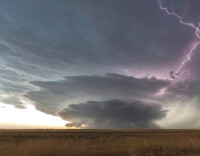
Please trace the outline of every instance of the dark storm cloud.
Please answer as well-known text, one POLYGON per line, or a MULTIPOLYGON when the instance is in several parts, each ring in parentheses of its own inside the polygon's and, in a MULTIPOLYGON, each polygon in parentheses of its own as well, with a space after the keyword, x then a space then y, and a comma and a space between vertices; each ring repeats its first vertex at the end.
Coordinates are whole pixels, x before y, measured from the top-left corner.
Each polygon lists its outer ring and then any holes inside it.
MULTIPOLYGON (((91 74, 102 74, 112 72, 123 74, 127 71, 133 74, 141 76, 147 73, 151 75, 157 73, 157 77, 164 77, 168 76, 169 71, 173 70, 175 65, 179 64, 179 59, 187 45, 194 41, 194 31, 180 24, 177 19, 167 15, 159 9, 158 5, 155 0, 128 0, 125 2, 120 0, 100 1, 96 0, 92 1, 65 1, 63 0, 56 2, 52 0, 44 1, 36 0, 32 1, 20 0, 10 2, 6 0, 0 0, 0 30, 1 34, 0 45, 0 59, 3 71, 0 76, 6 81, 1 81, 2 88, 9 90, 19 87, 22 95, 32 88, 21 87, 21 85, 27 85, 29 81, 46 81, 60 79, 64 76, 91 74), (7 80, 13 82, 8 84, 7 80)), ((165 4, 181 13, 185 11, 180 9, 184 7, 185 1, 180 1, 175 3, 169 2, 165 4)), ((193 1, 188 4, 188 11, 185 17, 187 21, 189 15, 196 16, 196 14, 190 11, 193 5, 193 1)), ((51 95, 55 97, 55 101, 62 101, 58 95, 51 95)), ((19 96, 13 92, 13 96, 19 96)), ((41 102, 46 103, 43 99, 41 102)))
POLYGON ((37 108, 47 113, 51 113, 55 114, 56 111, 60 108, 62 104, 66 105, 72 103, 79 103, 84 101, 93 100, 109 100, 113 99, 128 100, 137 99, 150 100, 154 100, 154 95, 162 88, 170 85, 170 81, 166 80, 159 80, 154 77, 148 78, 147 77, 141 78, 137 78, 115 74, 106 74, 108 75, 79 76, 75 76, 67 77, 63 80, 55 81, 36 81, 31 83, 36 86, 42 89, 38 91, 28 92, 26 96, 27 97, 34 102, 37 108))
POLYGON ((175 97, 180 98, 178 99, 182 99, 184 100, 185 98, 190 99, 194 98, 199 97, 200 93, 200 82, 199 80, 195 80, 189 79, 188 80, 180 81, 178 81, 171 86, 168 87, 168 95, 171 96, 170 100, 171 98, 172 100, 172 96, 175 97))
MULTIPOLYGON (((80 127, 84 124, 87 124, 86 128, 141 128, 147 127, 148 128, 154 128, 157 126, 154 121, 158 121, 164 118, 167 112, 162 110, 169 110, 168 112, 172 111, 178 107, 177 116, 182 114, 181 109, 187 108, 190 103, 191 109, 196 108, 195 111, 200 109, 199 100, 200 88, 200 84, 199 80, 187 80, 182 82, 178 81, 172 83, 168 80, 161 80, 154 77, 150 78, 145 77, 143 78, 137 78, 115 74, 106 74, 108 75, 78 76, 65 77, 65 79, 57 81, 35 81, 31 83, 41 89, 38 91, 28 92, 25 96, 34 102, 37 109, 50 114, 59 115, 63 118, 72 122, 68 126, 74 127, 72 126, 80 127), (130 116, 130 120, 126 119, 130 116)), ((195 121, 194 126, 196 126, 198 116, 194 116, 186 121, 195 121)), ((181 120, 179 129, 183 125, 181 120)), ((190 108, 187 112, 191 113, 190 108)))
POLYGON ((102 102, 91 101, 85 102, 87 103, 73 104, 70 105, 65 109, 58 113, 62 118, 68 121, 71 121, 72 123, 65 125, 68 127, 80 127, 84 124, 86 129, 87 128, 109 128, 113 129, 140 128, 158 128, 158 126, 154 121, 162 119, 166 114, 166 110, 162 110, 160 106, 154 103, 146 103, 138 101, 126 102, 118 100, 112 100, 108 101, 100 101, 102 102))
MULTIPOLYGON (((88 73, 109 72, 109 70, 114 70, 120 72, 120 70, 125 68, 137 70, 156 67, 155 65, 165 66, 168 61, 173 63, 182 53, 184 47, 181 45, 187 45, 194 37, 192 31, 179 24, 175 18, 168 17, 159 9, 155 0, 145 0, 129 1, 123 2, 119 0, 111 1, 86 1, 82 2, 76 1, 61 1, 57 2, 51 1, 29 1, 21 0, 10 3, 6 1, 2 0, 0 15, 2 15, 1 26, 1 30, 4 32, 1 40, 6 43, 11 50, 4 54, 4 58, 8 63, 7 65, 13 68, 22 70, 23 72, 47 78, 56 75, 60 76, 73 74, 88 73)), ((142 71, 143 75, 148 71, 142 71)))
MULTIPOLYGON (((200 75, 199 68, 199 61, 198 49, 191 57, 191 61, 182 69, 190 71, 191 82, 172 83, 168 80, 162 80, 154 77, 165 78, 169 78, 182 77, 172 72, 170 76, 169 71, 174 71, 181 63, 196 40, 193 29, 179 23, 178 19, 172 16, 169 16, 159 8, 156 0, 128 0, 124 1, 120 0, 86 0, 82 1, 64 0, 57 1, 51 0, 34 0, 30 1, 24 0, 0 0, 0 82, 0 101, 6 103, 12 104, 18 107, 23 107, 22 98, 26 97, 34 103, 39 110, 53 115, 65 108, 70 109, 66 106, 72 103, 79 108, 79 104, 92 106, 91 102, 86 101, 96 101, 101 106, 95 108, 102 113, 101 105, 106 107, 110 106, 109 100, 118 99, 122 106, 132 109, 130 103, 132 102, 134 109, 137 109, 134 101, 139 101, 143 107, 146 103, 166 104, 166 102, 171 103, 181 99, 185 99, 189 101, 194 98, 197 99, 200 92, 198 79, 200 75), (147 74, 156 76, 149 78, 143 76, 147 74), (124 76, 122 74, 134 75, 134 77, 124 76), (102 75, 111 72, 118 74, 112 74, 102 75)), ((199 0, 188 1, 188 0, 170 0, 163 1, 163 5, 168 7, 170 11, 175 11, 184 18, 185 22, 193 22, 196 26, 200 20, 199 11, 200 4, 199 0)), ((150 115, 147 121, 145 117, 145 125, 150 127, 152 120, 159 118, 159 116, 150 115)), ((122 122, 130 127, 131 121, 126 123, 123 116, 122 122)), ((114 117, 106 116, 115 122, 114 117)), ((113 125, 123 126, 118 123, 113 125)), ((149 109, 154 110, 153 105, 149 109)), ((155 108, 157 112, 160 109, 155 108)))

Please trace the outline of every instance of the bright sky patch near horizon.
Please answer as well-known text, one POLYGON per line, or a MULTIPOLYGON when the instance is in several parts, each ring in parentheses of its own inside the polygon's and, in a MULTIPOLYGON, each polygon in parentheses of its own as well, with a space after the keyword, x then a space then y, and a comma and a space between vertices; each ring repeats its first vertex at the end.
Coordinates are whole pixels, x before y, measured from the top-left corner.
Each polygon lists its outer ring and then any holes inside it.
POLYGON ((23 109, 15 108, 15 107, 11 105, 7 105, 0 103, 0 125, 0 129, 44 129, 50 128, 57 129, 61 129, 65 128, 65 124, 68 122, 63 120, 59 117, 51 115, 48 115, 37 110, 32 105, 28 104, 27 104, 25 109, 23 109))

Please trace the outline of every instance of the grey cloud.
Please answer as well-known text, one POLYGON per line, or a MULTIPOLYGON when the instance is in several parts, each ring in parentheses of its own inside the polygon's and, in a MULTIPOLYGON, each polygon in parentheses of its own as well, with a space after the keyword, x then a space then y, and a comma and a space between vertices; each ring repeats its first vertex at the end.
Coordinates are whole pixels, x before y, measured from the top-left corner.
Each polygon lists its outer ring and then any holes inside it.
POLYGON ((18 108, 25 108, 24 104, 21 102, 21 98, 23 93, 34 89, 33 85, 30 85, 27 81, 26 79, 29 78, 24 75, 17 72, 13 70, 8 69, 4 66, 0 65, 0 102, 13 105, 18 108))
POLYGON ((23 109, 26 108, 24 104, 25 103, 22 103, 20 99, 16 96, 6 94, 8 95, 4 96, 3 97, 0 93, 0 101, 4 103, 4 104, 8 104, 16 106, 15 107, 23 109))
MULTIPOLYGON (((66 77, 62 80, 45 82, 39 81, 35 81, 31 83, 41 89, 39 91, 29 92, 24 96, 31 100, 35 103, 36 108, 44 112, 56 115, 60 115, 63 119, 71 121, 73 122, 66 126, 73 127, 73 126, 80 127, 85 123, 87 128, 142 128, 146 127, 150 128, 160 127, 153 121, 159 121, 164 118, 168 111, 162 111, 162 109, 171 111, 175 108, 179 109, 182 107, 183 109, 187 107, 187 103, 191 103, 191 109, 196 108, 196 110, 200 109, 199 100, 200 89, 199 80, 188 80, 181 82, 179 81, 172 83, 168 80, 161 80, 154 77, 150 78, 145 77, 143 78, 138 78, 116 74, 105 74, 107 75, 75 76, 66 77), (127 119, 125 115, 126 111, 131 120, 127 119), (163 94, 159 95, 160 91, 165 88, 163 94), (151 114, 152 112, 160 114, 157 116, 151 114), (140 116, 136 113, 141 111, 140 116), (120 109, 123 111, 120 114, 120 109), (131 113, 127 110, 133 111, 131 113), (137 116, 134 116, 135 112, 137 116), (156 111, 154 112, 154 107, 156 111), (119 113, 119 116, 116 114, 119 113)), ((187 117, 187 122, 196 121, 198 116, 195 116, 190 118, 187 117)), ((177 116, 182 114, 181 110, 176 110, 177 116)), ((172 128, 178 121, 174 120, 172 128)), ((177 123, 180 127, 184 125, 177 123)), ((187 110, 191 113, 190 109, 187 110)))
MULTIPOLYGON (((170 76, 168 73, 178 66, 184 58, 186 52, 189 51, 195 39, 194 30, 180 24, 178 20, 160 10, 155 0, 126 0, 126 2, 119 0, 95 0, 91 1, 87 0, 83 1, 61 0, 57 2, 53 0, 35 0, 31 1, 23 0, 12 1, 12 3, 7 0, 0 0, 0 32, 1 36, 0 41, 0 93, 5 93, 9 95, 10 99, 1 98, 0 101, 7 103, 12 103, 18 107, 20 106, 20 98, 23 94, 36 105, 37 109, 54 115, 71 103, 78 104, 91 100, 96 101, 106 101, 114 99, 129 102, 139 100, 137 101, 160 103, 172 103, 177 100, 183 99, 198 98, 200 91, 197 81, 178 83, 171 85, 171 81, 158 79, 154 77, 181 77, 172 72, 170 76), (166 93, 159 97, 154 95, 165 87, 166 93), (156 76, 149 78, 136 78, 147 73, 156 76), (129 75, 135 74, 136 77, 122 76, 123 70, 128 71, 129 75), (115 74, 100 75, 108 72, 119 73, 115 74)), ((184 21, 193 22, 197 25, 199 20, 199 0, 189 1, 184 11, 186 0, 173 1, 169 0, 163 2, 165 6, 181 15, 185 12, 184 21)), ((200 74, 199 65, 199 54, 197 49, 183 70, 190 70, 190 78, 199 79, 200 74)))
POLYGON ((128 102, 117 100, 112 100, 108 101, 103 101, 99 102, 95 101, 89 101, 85 103, 76 104, 72 104, 70 105, 65 109, 58 113, 64 119, 71 122, 72 123, 65 125, 68 127, 73 127, 71 126, 80 127, 84 124, 86 126, 83 128, 109 128, 113 129, 140 128, 158 128, 158 125, 154 121, 159 120, 166 116, 166 110, 162 110, 160 106, 154 103, 145 103, 140 101, 136 101, 128 102))
POLYGON ((144 0, 120 2, 122 1, 87 1, 83 2, 65 1, 53 2, 55 1, 30 1, 20 0, 11 4, 3 0, 0 13, 3 17, 0 27, 4 32, 2 39, 5 42, 13 49, 8 52, 4 58, 12 68, 20 69, 25 72, 31 74, 47 78, 56 75, 61 76, 71 74, 88 73, 109 72, 109 70, 119 70, 125 68, 137 70, 151 67, 158 71, 156 64, 162 66, 170 60, 173 64, 178 55, 182 54, 183 46, 193 40, 193 34, 177 22, 164 14, 159 9, 155 0, 144 1, 144 0), (29 64, 39 67, 37 69, 31 68, 29 64), (172 30, 170 26, 177 28, 172 30), (163 22, 160 22, 161 18, 163 22))
POLYGON ((43 111, 47 113, 55 114, 56 111, 66 105, 72 103, 79 103, 84 101, 93 100, 105 100, 118 99, 123 100, 142 99, 148 101, 156 101, 154 95, 162 88, 170 85, 170 81, 166 80, 159 80, 154 77, 150 78, 145 77, 143 78, 137 78, 115 74, 108 74, 104 75, 97 75, 87 76, 89 75, 81 76, 73 76, 67 77, 63 80, 53 81, 35 81, 31 83, 36 86, 41 88, 41 90, 37 91, 28 92, 25 96, 34 102, 37 108, 38 109, 43 111))
MULTIPOLYGON (((14 1, 11 3, 5 0, 1 0, 0 5, 0 30, 1 34, 0 45, 0 61, 3 66, 12 70, 12 73, 6 69, 0 73, 2 91, 7 91, 12 92, 12 96, 17 96, 34 89, 29 87, 25 87, 24 82, 33 81, 47 81, 47 86, 50 81, 54 81, 62 78, 63 76, 97 74, 102 74, 112 72, 122 74, 126 69, 132 73, 143 75, 147 73, 156 74, 161 77, 168 76, 168 71, 173 70, 174 66, 174 61, 177 65, 177 58, 181 57, 184 49, 183 45, 187 45, 193 42, 195 36, 193 30, 188 29, 178 23, 177 19, 167 16, 159 9, 155 0, 140 0, 123 2, 119 0, 112 0, 108 2, 104 0, 100 1, 96 0, 92 1, 62 1, 56 2, 52 0, 46 0, 42 1, 38 0, 30 1, 22 0, 14 1), (18 94, 13 93, 18 92, 18 94)), ((32 92, 29 96, 42 110, 46 110, 41 105, 52 105, 48 112, 54 112, 67 100, 74 102, 72 99, 80 93, 77 88, 70 93, 69 89, 64 88, 66 92, 56 88, 58 92, 65 95, 59 95, 44 85, 44 87, 47 91, 46 93, 32 92), (44 97, 50 97, 53 101, 48 104, 49 100, 44 97)), ((116 97, 129 98, 133 95, 140 98, 144 95, 148 97, 151 87, 146 84, 147 88, 143 87, 143 90, 137 92, 130 89, 115 87, 110 91, 104 86, 113 84, 104 83, 101 90, 100 86, 93 86, 102 91, 95 94, 95 90, 85 88, 85 90, 81 91, 80 100, 88 100, 86 93, 90 93, 90 97, 94 94, 94 100, 101 100, 105 95, 105 100, 116 97), (105 93, 111 92, 111 98, 105 93), (118 91, 123 89, 123 93, 118 91)), ((175 6, 174 9, 182 12, 180 2, 169 7, 175 6)), ((186 14, 185 18, 192 16, 199 12, 186 14)), ((137 88, 139 86, 122 82, 126 85, 132 85, 137 88)), ((59 84, 64 83, 63 88, 66 82, 58 81, 59 84)), ((78 77, 75 82, 78 83, 78 77)), ((113 82, 118 86, 116 81, 113 82)), ((91 85, 84 82, 90 87, 91 85)), ((68 81, 72 82, 72 78, 68 81)))
POLYGON ((191 99, 197 97, 199 97, 200 93, 200 81, 198 80, 187 79, 183 81, 178 81, 173 84, 174 85, 169 86, 166 92, 167 92, 169 93, 165 96, 168 96, 169 99, 177 98, 179 99, 183 99, 183 100, 187 98, 187 99, 191 99))

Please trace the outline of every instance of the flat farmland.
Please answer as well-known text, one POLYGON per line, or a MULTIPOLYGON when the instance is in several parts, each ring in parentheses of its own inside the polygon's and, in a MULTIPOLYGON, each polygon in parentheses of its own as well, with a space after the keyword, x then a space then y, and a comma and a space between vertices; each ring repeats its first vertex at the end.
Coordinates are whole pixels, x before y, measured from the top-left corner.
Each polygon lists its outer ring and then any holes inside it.
POLYGON ((200 155, 200 130, 41 130, 0 130, 0 156, 147 156, 158 156, 162 155, 167 156, 191 156, 196 156, 200 155))

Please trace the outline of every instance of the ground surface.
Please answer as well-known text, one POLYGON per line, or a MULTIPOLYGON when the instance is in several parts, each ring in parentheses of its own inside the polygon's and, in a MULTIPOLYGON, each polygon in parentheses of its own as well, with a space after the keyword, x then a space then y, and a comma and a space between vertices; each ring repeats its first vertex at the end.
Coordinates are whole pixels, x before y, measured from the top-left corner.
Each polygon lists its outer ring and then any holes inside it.
POLYGON ((158 156, 162 155, 175 156, 188 156, 192 155, 196 156, 200 155, 200 130, 129 130, 125 131, 105 130, 0 130, 0 156, 136 156, 143 156, 147 155, 158 156))

